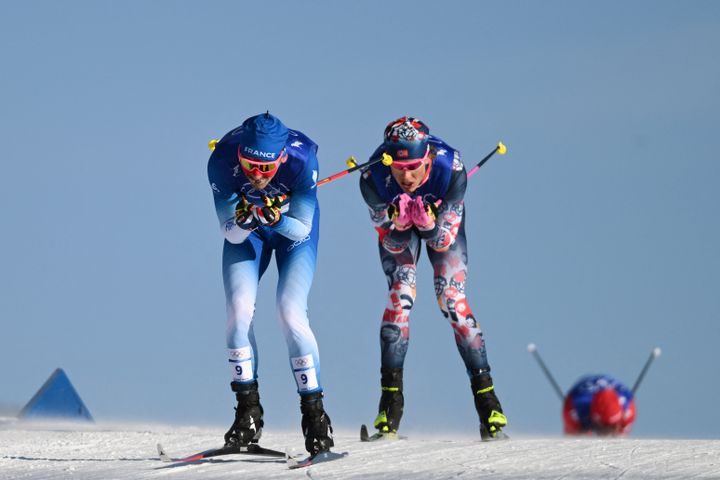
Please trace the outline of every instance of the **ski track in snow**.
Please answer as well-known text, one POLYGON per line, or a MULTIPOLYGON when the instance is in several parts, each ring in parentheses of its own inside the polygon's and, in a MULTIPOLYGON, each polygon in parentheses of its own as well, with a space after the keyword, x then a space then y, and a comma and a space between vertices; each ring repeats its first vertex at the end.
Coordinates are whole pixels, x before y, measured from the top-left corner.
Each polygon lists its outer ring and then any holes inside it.
MULTIPOLYGON (((515 435, 511 441, 484 443, 474 438, 451 439, 447 433, 434 440, 427 434, 411 434, 408 440, 365 443, 359 442, 359 432, 336 432, 336 452, 350 452, 350 457, 297 470, 288 470, 283 459, 234 455, 209 459, 190 464, 174 465, 161 462, 156 453, 156 444, 161 442, 170 456, 181 457, 221 445, 224 430, 198 427, 99 425, 90 426, 22 424, 14 422, 0 422, 0 479, 86 479, 91 480, 124 479, 253 479, 300 478, 316 480, 345 479, 589 479, 720 479, 720 440, 621 439, 575 438, 543 438, 515 435)), ((299 432, 264 432, 261 445, 283 451, 288 446, 294 454, 303 454, 303 439, 299 432)))

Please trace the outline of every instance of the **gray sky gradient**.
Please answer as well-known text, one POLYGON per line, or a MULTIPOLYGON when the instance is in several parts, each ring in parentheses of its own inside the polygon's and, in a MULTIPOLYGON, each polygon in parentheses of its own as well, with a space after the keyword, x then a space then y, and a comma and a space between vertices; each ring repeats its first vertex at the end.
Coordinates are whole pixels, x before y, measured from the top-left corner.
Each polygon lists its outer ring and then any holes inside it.
MULTIPOLYGON (((0 252, 0 403, 23 406, 57 366, 65 369, 95 418, 221 425, 231 422, 233 401, 224 345, 225 316, 220 269, 221 239, 206 178, 207 143, 266 108, 319 143, 321 177, 343 169, 347 156, 367 157, 379 143, 385 123, 405 113, 423 119, 436 134, 461 151, 466 165, 473 165, 502 139, 509 154, 491 160, 469 183, 466 200, 470 266, 467 297, 483 327, 497 388, 514 433, 560 433, 560 403, 525 348, 533 340, 564 390, 585 373, 609 373, 632 385, 653 346, 664 350, 640 389, 635 436, 717 438, 720 415, 714 401, 720 393, 713 356, 720 337, 718 188, 720 3, 710 1, 390 2, 5 1, 0 16, 0 204, 3 218, 0 252)), ((377 256, 376 240, 354 176, 321 187, 321 250, 308 314, 320 345, 327 408, 336 426, 354 428, 374 418, 379 396, 379 324, 386 299, 386 285, 377 256)), ((406 413, 402 426, 407 430, 473 433, 478 428, 468 382, 450 331, 435 302, 429 261, 422 257, 406 367, 406 413)), ((299 425, 298 401, 274 307, 275 271, 271 268, 262 283, 256 314, 262 399, 268 428, 299 425)))

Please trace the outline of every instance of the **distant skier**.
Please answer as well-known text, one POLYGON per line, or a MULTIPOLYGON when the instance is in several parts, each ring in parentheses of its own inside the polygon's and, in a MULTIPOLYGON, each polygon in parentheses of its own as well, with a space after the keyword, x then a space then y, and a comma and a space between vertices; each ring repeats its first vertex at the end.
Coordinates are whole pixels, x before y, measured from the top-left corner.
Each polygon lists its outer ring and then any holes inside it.
POLYGON ((534 357, 559 398, 563 403, 562 413, 565 433, 572 435, 578 434, 621 435, 628 434, 636 417, 635 397, 646 374, 656 358, 661 355, 661 349, 657 347, 653 348, 632 388, 627 387, 614 378, 608 375, 586 375, 576 382, 565 396, 560 386, 543 360, 535 344, 531 342, 528 346, 528 351, 534 357))
POLYGON ((227 347, 232 376, 231 387, 238 401, 234 423, 225 436, 226 445, 245 445, 259 441, 263 424, 263 409, 259 400, 257 373, 258 354, 252 325, 258 284, 274 252, 279 276, 277 288, 277 311, 289 354, 289 360, 297 385, 302 415, 302 426, 306 449, 312 454, 327 451, 333 446, 331 422, 324 410, 318 347, 307 316, 307 299, 315 270, 319 230, 319 210, 316 194, 316 183, 318 174, 317 145, 301 132, 289 129, 276 117, 268 113, 250 117, 239 127, 226 134, 216 145, 208 163, 208 176, 221 229, 225 237, 222 266, 227 308, 227 347))
POLYGON ((459 153, 440 139, 429 134, 429 129, 423 122, 411 117, 403 117, 388 124, 384 132, 384 141, 372 154, 371 159, 387 154, 394 160, 390 167, 378 162, 363 173, 360 183, 362 195, 370 210, 371 218, 379 235, 379 249, 382 266, 388 280, 389 296, 380 329, 381 351, 381 396, 378 415, 374 423, 379 435, 396 433, 399 427, 404 405, 403 386, 403 365, 409 342, 409 315, 416 295, 416 268, 422 241, 426 243, 428 256, 433 266, 435 291, 440 308, 453 329, 456 343, 467 370, 481 426, 482 439, 502 438, 501 430, 508 423, 494 390, 481 329, 466 300, 465 287, 467 268, 467 254, 464 224, 464 199, 467 175, 459 153))
POLYGON ((636 416, 636 409, 632 391, 627 387, 609 375, 590 375, 582 378, 573 386, 565 397, 563 408, 564 432, 570 435, 595 433, 599 435, 616 435, 629 433, 636 416))

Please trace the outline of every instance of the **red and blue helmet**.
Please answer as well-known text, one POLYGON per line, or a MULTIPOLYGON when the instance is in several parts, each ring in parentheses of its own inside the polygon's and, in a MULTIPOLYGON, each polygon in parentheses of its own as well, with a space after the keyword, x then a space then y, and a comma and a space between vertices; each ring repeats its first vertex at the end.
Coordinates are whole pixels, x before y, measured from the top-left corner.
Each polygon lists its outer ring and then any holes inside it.
POLYGON ((421 159, 426 156, 429 146, 429 128, 421 121, 413 117, 402 117, 389 123, 386 127, 384 133, 384 151, 396 161, 405 161, 421 159))
POLYGON ((623 417, 623 405, 620 397, 616 391, 612 388, 605 388, 594 394, 592 398, 590 408, 590 414, 593 425, 600 430, 620 431, 622 427, 623 417))

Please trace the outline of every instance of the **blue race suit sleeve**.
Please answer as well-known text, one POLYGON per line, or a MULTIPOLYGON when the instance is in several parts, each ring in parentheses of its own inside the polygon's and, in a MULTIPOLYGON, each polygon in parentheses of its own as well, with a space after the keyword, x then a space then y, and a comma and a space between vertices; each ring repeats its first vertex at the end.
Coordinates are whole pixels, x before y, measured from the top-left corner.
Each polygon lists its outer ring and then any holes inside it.
POLYGON ((251 233, 251 229, 246 230, 239 227, 235 221, 235 210, 239 200, 238 194, 233 191, 233 186, 227 179, 232 177, 232 172, 222 166, 222 162, 213 161, 212 156, 208 166, 208 178, 213 194, 214 205, 222 233, 227 241, 234 244, 242 243, 251 233))
POLYGON ((318 162, 315 149, 309 155, 304 169, 290 192, 289 210, 283 215, 278 223, 269 227, 277 233, 291 240, 296 241, 302 240, 308 236, 312 228, 314 214, 318 206, 317 195, 318 162))

